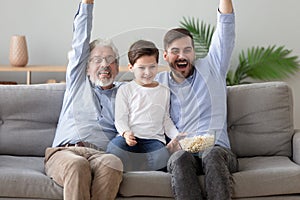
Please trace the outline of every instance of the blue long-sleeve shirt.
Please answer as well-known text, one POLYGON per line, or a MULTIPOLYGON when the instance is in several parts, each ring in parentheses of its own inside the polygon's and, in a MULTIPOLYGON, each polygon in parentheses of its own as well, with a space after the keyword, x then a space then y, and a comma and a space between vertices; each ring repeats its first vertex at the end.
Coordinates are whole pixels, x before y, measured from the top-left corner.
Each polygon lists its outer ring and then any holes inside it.
POLYGON ((156 79, 170 88, 171 92, 170 101, 170 115, 179 132, 194 133, 204 133, 208 130, 216 130, 216 144, 226 147, 230 147, 227 131, 227 109, 226 105, 227 100, 226 93, 226 74, 228 70, 231 56, 234 47, 235 37, 235 20, 234 13, 230 14, 222 14, 218 13, 218 23, 214 34, 212 40, 208 55, 203 59, 196 60, 194 64, 195 68, 194 73, 184 81, 181 83, 176 83, 170 74, 171 72, 162 72, 158 74, 156 79))
POLYGON ((103 90, 99 87, 94 87, 90 82, 86 74, 86 68, 90 51, 89 45, 92 26, 92 18, 93 4, 81 4, 74 20, 74 29, 72 45, 72 50, 69 54, 69 61, 66 74, 66 89, 64 97, 63 104, 55 136, 52 147, 54 147, 68 143, 72 143, 73 144, 82 141, 88 142, 93 144, 104 150, 105 150, 109 141, 116 136, 117 132, 114 123, 115 98, 117 90, 120 85, 119 83, 113 83, 116 85, 111 89, 107 90, 103 90))

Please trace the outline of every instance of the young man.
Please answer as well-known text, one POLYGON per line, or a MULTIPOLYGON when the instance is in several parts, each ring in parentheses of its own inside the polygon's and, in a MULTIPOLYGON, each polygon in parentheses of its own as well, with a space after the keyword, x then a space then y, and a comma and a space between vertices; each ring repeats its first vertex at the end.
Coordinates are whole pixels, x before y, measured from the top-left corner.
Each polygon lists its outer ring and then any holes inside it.
POLYGON ((114 125, 114 100, 119 85, 113 81, 118 73, 118 51, 110 41, 96 40, 89 44, 92 25, 93 0, 82 0, 74 21, 74 33, 72 45, 73 50, 69 53, 69 61, 66 76, 66 89, 61 113, 53 144, 53 148, 48 148, 45 153, 45 170, 48 176, 64 188, 64 200, 115 200, 122 177, 123 166, 121 160, 114 155, 105 153, 106 147, 109 141, 116 136, 117 131, 114 125))
MULTIPOLYGON (((235 22, 232 3, 231 0, 220 0, 219 7, 217 27, 212 40, 208 55, 203 59, 195 60, 195 53, 193 39, 192 35, 186 30, 181 28, 169 30, 164 37, 164 58, 169 64, 172 72, 165 72, 158 74, 157 80, 162 83, 166 84, 171 90, 171 99, 170 114, 179 132, 194 133, 212 130, 216 131, 216 141, 215 146, 211 150, 204 153, 205 156, 195 156, 187 152, 180 150, 174 153, 169 160, 168 169, 172 176, 172 187, 174 194, 176 200, 198 200, 204 198, 201 196, 207 195, 207 199, 214 200, 226 200, 231 199, 231 173, 237 171, 238 166, 236 157, 230 149, 230 145, 227 133, 226 114, 226 74, 229 67, 230 58, 234 47, 235 33, 235 22), (198 179, 198 175, 205 173, 205 185, 207 194, 201 194, 200 184, 198 179)), ((175 143, 171 142, 170 146, 175 143)))

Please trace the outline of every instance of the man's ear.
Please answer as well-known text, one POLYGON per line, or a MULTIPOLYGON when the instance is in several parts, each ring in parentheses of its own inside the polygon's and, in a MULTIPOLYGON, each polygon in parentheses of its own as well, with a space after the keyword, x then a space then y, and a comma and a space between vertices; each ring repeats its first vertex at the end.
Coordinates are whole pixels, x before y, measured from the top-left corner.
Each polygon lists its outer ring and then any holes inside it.
POLYGON ((90 73, 90 69, 89 65, 87 65, 86 69, 86 73, 89 77, 90 73))
POLYGON ((166 50, 163 52, 163 59, 166 61, 168 61, 168 54, 166 50))
POLYGON ((129 62, 128 66, 128 70, 131 72, 133 72, 133 64, 132 66, 129 62))
POLYGON ((116 71, 118 75, 119 73, 120 69, 119 71, 119 66, 117 64, 116 71))

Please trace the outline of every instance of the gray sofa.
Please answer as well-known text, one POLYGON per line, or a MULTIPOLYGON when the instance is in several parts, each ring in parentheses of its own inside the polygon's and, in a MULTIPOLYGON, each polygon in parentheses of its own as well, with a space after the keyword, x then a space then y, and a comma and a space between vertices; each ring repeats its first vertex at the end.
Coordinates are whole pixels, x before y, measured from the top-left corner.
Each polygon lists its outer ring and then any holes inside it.
MULTIPOLYGON (((233 151, 238 155, 240 167, 238 172, 233 174, 234 186, 234 198, 248 200, 268 200, 272 199, 279 200, 300 199, 300 133, 293 129, 293 100, 291 89, 284 82, 270 82, 228 87, 228 130, 233 151)), ((10 200, 17 199, 62 199, 64 190, 44 174, 43 158, 45 148, 51 145, 54 135, 62 103, 65 86, 64 84, 43 84, 41 85, 15 85, 11 86, 5 85, 0 85, 0 199, 6 199, 10 200)), ((170 184, 170 174, 162 172, 132 172, 124 174, 124 178, 119 191, 118 199, 146 200, 153 199, 173 199, 170 184)), ((199 177, 203 187, 203 175, 199 177)))

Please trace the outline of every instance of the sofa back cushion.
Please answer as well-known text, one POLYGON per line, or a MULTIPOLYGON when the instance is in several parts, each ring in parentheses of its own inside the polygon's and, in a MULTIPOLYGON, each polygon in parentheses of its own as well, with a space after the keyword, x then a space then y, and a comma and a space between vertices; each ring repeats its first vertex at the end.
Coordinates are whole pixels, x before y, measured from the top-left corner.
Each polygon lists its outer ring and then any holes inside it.
POLYGON ((38 85, 0 85, 0 154, 35 156, 44 156, 44 152, 47 147, 51 146, 54 137, 55 131, 58 121, 63 99, 65 88, 65 84, 42 84, 38 85))
POLYGON ((274 155, 291 156, 291 139, 294 133, 293 120, 293 99, 291 90, 287 84, 282 82, 268 82, 266 83, 258 83, 228 87, 228 132, 232 149, 239 157, 256 156, 267 156, 274 155))

